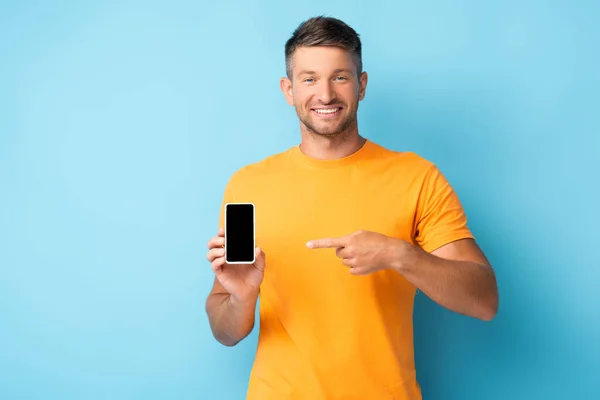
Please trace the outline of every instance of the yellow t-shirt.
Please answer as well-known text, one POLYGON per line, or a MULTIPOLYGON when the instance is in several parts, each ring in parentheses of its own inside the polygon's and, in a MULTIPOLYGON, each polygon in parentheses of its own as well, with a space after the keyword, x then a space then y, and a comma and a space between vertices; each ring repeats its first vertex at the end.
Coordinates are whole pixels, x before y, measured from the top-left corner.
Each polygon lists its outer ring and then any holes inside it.
POLYGON ((354 276, 336 255, 334 249, 308 249, 306 241, 328 237, 339 237, 363 229, 402 239, 431 251, 449 242, 464 238, 472 238, 463 209, 453 189, 434 164, 411 152, 394 152, 368 140, 360 150, 345 158, 333 160, 319 160, 307 157, 297 146, 239 170, 231 177, 222 202, 251 202, 255 204, 257 243, 266 253, 266 269, 259 300, 260 314, 258 346, 246 398, 251 400, 392 399, 412 400, 421 399, 420 388, 416 380, 413 340, 413 304, 416 288, 395 271, 385 270, 364 276, 354 276))

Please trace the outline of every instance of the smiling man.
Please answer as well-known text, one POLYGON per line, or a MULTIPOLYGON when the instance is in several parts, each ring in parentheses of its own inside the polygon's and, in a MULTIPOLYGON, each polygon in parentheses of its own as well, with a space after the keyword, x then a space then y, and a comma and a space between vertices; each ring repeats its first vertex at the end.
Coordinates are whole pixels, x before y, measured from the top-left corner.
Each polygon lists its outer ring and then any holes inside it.
POLYGON ((411 152, 389 150, 360 135, 357 122, 358 105, 365 98, 368 76, 362 69, 361 42, 354 29, 334 18, 317 17, 300 24, 285 46, 287 76, 281 79, 281 90, 299 118, 301 140, 299 145, 238 170, 227 184, 222 202, 253 202, 256 206, 257 261, 252 265, 232 265, 224 262, 223 209, 218 233, 209 240, 207 257, 216 276, 205 305, 213 335, 222 344, 232 346, 244 339, 254 327, 255 308, 260 295, 260 331, 257 352, 248 387, 247 399, 370 399, 422 399, 414 364, 412 315, 415 291, 419 289, 440 305, 461 314, 487 321, 495 316, 499 304, 494 272, 467 226, 465 214, 457 195, 435 164, 411 152))

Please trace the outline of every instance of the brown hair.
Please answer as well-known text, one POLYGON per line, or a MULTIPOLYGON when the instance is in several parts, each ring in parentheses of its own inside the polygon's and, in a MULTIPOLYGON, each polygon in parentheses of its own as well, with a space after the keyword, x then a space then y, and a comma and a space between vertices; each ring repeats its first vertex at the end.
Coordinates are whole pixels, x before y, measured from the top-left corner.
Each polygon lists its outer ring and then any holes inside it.
POLYGON ((291 78, 292 72, 292 56, 296 49, 301 46, 331 46, 340 48, 350 52, 354 59, 358 74, 362 74, 362 46, 359 36, 355 30, 342 21, 335 18, 322 16, 318 16, 309 19, 299 25, 293 33, 291 38, 285 43, 285 49, 286 71, 288 78, 291 78))

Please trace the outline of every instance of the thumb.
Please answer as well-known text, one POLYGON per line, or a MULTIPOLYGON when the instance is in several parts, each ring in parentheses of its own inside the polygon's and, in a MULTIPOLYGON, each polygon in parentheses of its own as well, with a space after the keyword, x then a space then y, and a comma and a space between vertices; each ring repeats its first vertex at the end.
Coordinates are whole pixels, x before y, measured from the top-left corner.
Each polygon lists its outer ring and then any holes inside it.
POLYGON ((264 271, 266 263, 266 258, 265 254, 260 247, 256 247, 255 250, 256 259, 254 264, 257 269, 261 271, 264 271))

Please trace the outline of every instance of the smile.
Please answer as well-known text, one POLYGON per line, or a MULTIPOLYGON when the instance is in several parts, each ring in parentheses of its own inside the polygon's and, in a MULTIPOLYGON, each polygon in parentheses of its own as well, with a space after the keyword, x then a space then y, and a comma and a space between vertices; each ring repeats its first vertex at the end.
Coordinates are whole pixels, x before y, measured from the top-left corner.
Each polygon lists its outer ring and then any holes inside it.
POLYGON ((335 116, 340 113, 341 107, 335 107, 333 108, 324 108, 312 109, 311 111, 323 117, 331 117, 335 116))

